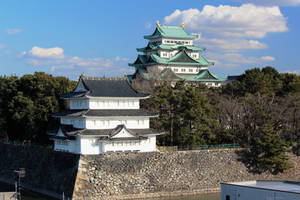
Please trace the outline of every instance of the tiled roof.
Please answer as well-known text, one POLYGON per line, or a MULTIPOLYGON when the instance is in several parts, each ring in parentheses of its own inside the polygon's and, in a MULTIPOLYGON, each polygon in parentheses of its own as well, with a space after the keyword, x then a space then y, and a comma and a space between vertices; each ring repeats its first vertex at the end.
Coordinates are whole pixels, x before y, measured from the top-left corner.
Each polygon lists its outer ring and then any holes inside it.
MULTIPOLYGON (((96 136, 100 139, 110 140, 114 140, 113 136, 117 135, 123 128, 135 137, 130 138, 133 139, 133 138, 138 139, 147 139, 146 137, 150 135, 158 135, 163 134, 163 131, 161 131, 153 129, 127 129, 125 125, 118 125, 116 128, 112 129, 79 129, 75 128, 71 125, 66 125, 60 124, 60 128, 65 136, 65 137, 60 136, 56 136, 58 130, 52 131, 47 132, 49 133, 47 134, 51 136, 51 138, 64 139, 68 138, 69 139, 74 139, 76 135, 89 136, 96 136)), ((119 139, 121 138, 117 138, 115 139, 119 139)))
POLYGON ((202 66, 206 66, 213 65, 214 63, 207 60, 201 55, 200 54, 198 59, 193 58, 187 54, 185 50, 183 49, 181 49, 176 55, 170 58, 163 58, 153 53, 154 54, 148 55, 138 55, 138 56, 135 62, 131 64, 128 65, 131 66, 142 66, 156 64, 156 63, 166 65, 187 65, 192 67, 193 66, 197 67, 202 66))
POLYGON ((117 109, 119 110, 113 109, 94 109, 90 110, 65 110, 67 111, 53 113, 52 116, 57 117, 63 117, 61 116, 69 117, 73 117, 88 116, 95 117, 99 116, 100 117, 119 116, 145 116, 154 117, 158 115, 159 114, 155 113, 142 109, 117 109))
POLYGON ((226 80, 226 79, 219 78, 219 77, 211 73, 208 69, 203 69, 205 70, 200 70, 198 74, 177 74, 178 77, 187 81, 202 82, 222 82, 226 80))
POLYGON ((157 26, 153 34, 151 35, 147 35, 143 37, 146 39, 151 39, 160 37, 175 38, 189 39, 193 39, 198 37, 197 35, 193 35, 187 32, 186 31, 183 27, 179 26, 157 26))
POLYGON ((73 92, 61 95, 62 98, 71 98, 82 97, 86 95, 88 96, 95 97, 127 97, 132 98, 130 97, 142 98, 150 96, 147 94, 143 94, 138 92, 133 88, 132 87, 128 81, 124 79, 111 79, 97 78, 85 77, 81 76, 79 80, 80 82, 81 80, 87 92, 73 92))
POLYGON ((179 48, 185 48, 192 51, 203 51, 207 48, 203 47, 201 47, 189 45, 185 45, 178 43, 179 44, 169 45, 163 45, 165 44, 156 45, 148 43, 148 45, 146 47, 142 48, 137 48, 137 51, 147 51, 147 50, 149 51, 161 49, 170 50, 175 50, 179 48))

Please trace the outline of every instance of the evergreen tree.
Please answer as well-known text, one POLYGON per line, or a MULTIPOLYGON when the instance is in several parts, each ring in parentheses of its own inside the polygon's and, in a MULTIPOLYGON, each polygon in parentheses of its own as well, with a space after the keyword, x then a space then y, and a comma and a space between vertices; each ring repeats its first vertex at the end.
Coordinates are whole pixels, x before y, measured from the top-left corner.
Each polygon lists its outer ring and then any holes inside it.
POLYGON ((249 151, 249 157, 251 165, 250 168, 259 172, 269 171, 272 173, 276 174, 285 170, 291 167, 291 165, 288 161, 288 159, 285 153, 286 151, 286 146, 281 138, 274 128, 274 123, 273 125, 272 120, 268 120, 263 126, 258 129, 259 137, 252 137, 251 139, 249 151))

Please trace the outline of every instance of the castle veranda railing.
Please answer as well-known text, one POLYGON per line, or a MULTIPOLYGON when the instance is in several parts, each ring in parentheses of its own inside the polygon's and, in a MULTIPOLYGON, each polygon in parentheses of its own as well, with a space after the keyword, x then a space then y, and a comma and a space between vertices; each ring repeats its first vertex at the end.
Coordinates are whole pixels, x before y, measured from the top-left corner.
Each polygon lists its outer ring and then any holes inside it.
POLYGON ((180 151, 187 150, 199 150, 216 149, 221 149, 236 148, 240 148, 242 147, 238 144, 218 144, 214 145, 192 145, 182 146, 178 146, 178 150, 180 151))

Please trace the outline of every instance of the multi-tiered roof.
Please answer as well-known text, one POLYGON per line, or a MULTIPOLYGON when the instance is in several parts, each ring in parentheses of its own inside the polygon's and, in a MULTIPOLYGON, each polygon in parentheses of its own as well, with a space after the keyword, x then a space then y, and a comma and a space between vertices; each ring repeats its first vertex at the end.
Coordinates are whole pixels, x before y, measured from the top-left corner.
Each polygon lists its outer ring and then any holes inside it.
POLYGON ((129 64, 129 66, 135 67, 136 71, 135 74, 128 76, 129 80, 132 80, 136 78, 137 74, 146 79, 153 78, 154 75, 158 79, 162 79, 167 75, 173 74, 173 80, 183 80, 195 82, 221 82, 225 79, 221 79, 209 72, 208 67, 215 64, 209 61, 202 55, 199 53, 205 51, 206 47, 198 47, 193 44, 193 40, 197 39, 199 35, 194 35, 186 32, 184 25, 178 26, 166 26, 160 25, 157 21, 157 26, 153 34, 144 36, 144 38, 150 40, 145 48, 137 48, 137 52, 142 52, 143 54, 138 56, 135 62, 129 64), (159 68, 161 72, 160 74, 151 75, 149 68, 154 66, 159 68))
POLYGON ((70 109, 65 111, 53 113, 52 116, 60 119, 61 124, 58 130, 50 131, 48 133, 55 143, 55 150, 64 150, 75 153, 88 154, 95 154, 104 153, 108 151, 128 150, 147 151, 155 151, 155 136, 162 134, 162 132, 149 128, 149 119, 158 116, 157 114, 140 108, 139 103, 139 99, 144 99, 149 97, 149 95, 140 93, 130 86, 127 80, 121 79, 113 79, 91 78, 81 76, 75 89, 69 93, 61 95, 62 98, 68 101, 70 109), (144 146, 139 141, 147 141, 152 142, 150 147, 144 146), (93 139, 94 143, 88 144, 83 138, 93 139), (118 147, 114 142, 121 142, 122 146, 118 147), (132 144, 131 140, 139 143, 132 144), (64 143, 60 141, 68 141, 68 143, 64 143))

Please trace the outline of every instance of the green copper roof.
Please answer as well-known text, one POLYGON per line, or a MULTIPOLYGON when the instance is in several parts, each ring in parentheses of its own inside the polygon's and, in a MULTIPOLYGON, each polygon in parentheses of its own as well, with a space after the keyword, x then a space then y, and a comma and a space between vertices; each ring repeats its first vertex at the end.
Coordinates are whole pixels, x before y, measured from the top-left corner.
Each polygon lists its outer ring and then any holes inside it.
POLYGON ((129 66, 140 66, 156 64, 173 65, 180 65, 199 66, 207 66, 215 64, 212 62, 207 61, 203 56, 199 55, 199 59, 195 59, 188 55, 184 49, 183 49, 180 51, 174 56, 170 58, 162 58, 155 54, 147 55, 139 55, 134 63, 129 64, 129 66))
POLYGON ((183 80, 191 82, 222 82, 226 80, 218 77, 210 72, 206 69, 202 70, 197 74, 176 74, 170 69, 164 69, 159 75, 145 72, 136 72, 138 73, 145 79, 147 80, 154 79, 160 80, 169 79, 177 81, 179 80, 183 80))
POLYGON ((192 51, 204 51, 206 48, 205 47, 191 46, 184 45, 180 43, 173 45, 166 45, 162 44, 158 45, 148 44, 147 47, 141 48, 137 48, 137 51, 142 52, 149 50, 156 50, 160 49, 171 50, 175 50, 179 48, 185 48, 192 51))
POLYGON ((203 69, 205 70, 199 70, 201 71, 197 74, 175 74, 182 79, 186 80, 187 81, 204 82, 221 82, 226 80, 227 79, 220 78, 217 76, 211 73, 208 69, 203 69))
POLYGON ((195 59, 188 55, 186 51, 184 50, 182 50, 179 52, 174 56, 170 58, 162 58, 157 55, 153 54, 152 55, 152 59, 156 62, 160 64, 181 65, 202 66, 204 66, 213 65, 214 63, 207 61, 203 56, 199 55, 199 59, 195 59))
POLYGON ((180 26, 163 26, 159 25, 161 26, 157 26, 153 34, 151 35, 147 35, 143 37, 146 39, 152 39, 160 37, 176 38, 180 38, 191 39, 199 37, 197 35, 193 35, 186 32, 184 28, 180 26))

